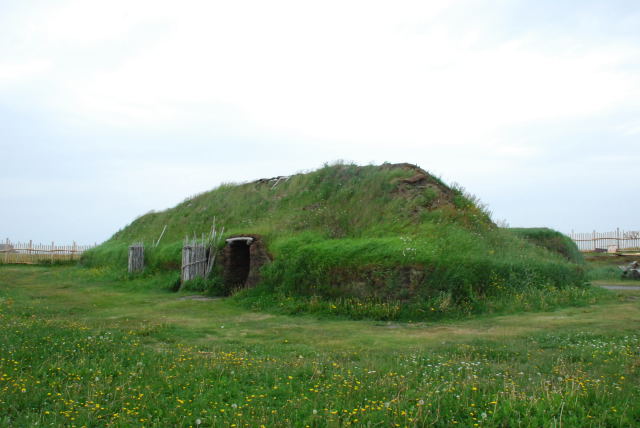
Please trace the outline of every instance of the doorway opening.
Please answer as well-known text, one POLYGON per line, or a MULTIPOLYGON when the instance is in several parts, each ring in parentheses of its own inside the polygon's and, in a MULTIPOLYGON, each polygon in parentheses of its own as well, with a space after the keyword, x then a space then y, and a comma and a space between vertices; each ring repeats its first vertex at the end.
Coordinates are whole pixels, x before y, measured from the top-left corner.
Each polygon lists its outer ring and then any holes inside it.
POLYGON ((223 268, 223 280, 226 288, 232 292, 237 289, 254 287, 259 283, 261 278, 260 271, 264 265, 270 263, 272 259, 266 248, 264 243, 259 235, 238 235, 226 239, 226 244, 221 255, 221 264, 223 268))
POLYGON ((248 278, 251 266, 251 254, 250 247, 254 239, 250 237, 236 237, 227 240, 228 248, 228 254, 226 278, 229 285, 236 287, 240 287, 244 286, 248 278))

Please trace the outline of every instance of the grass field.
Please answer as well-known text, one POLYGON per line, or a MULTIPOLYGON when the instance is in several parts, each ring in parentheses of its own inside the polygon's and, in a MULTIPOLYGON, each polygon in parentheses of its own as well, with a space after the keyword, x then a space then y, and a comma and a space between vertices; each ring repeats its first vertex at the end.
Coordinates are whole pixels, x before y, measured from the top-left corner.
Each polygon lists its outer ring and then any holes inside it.
POLYGON ((640 292, 594 293, 598 300, 589 305, 552 311, 472 318, 465 320, 431 323, 404 323, 326 319, 249 311, 233 304, 231 299, 195 300, 184 294, 167 292, 163 275, 123 281, 111 277, 100 269, 82 269, 71 266, 0 266, 0 415, 0 426, 154 426, 231 427, 452 426, 634 426, 640 424, 640 292))
POLYGON ((585 258, 588 263, 588 269, 586 273, 588 278, 593 281, 604 284, 628 285, 639 284, 638 280, 622 279, 622 271, 618 266, 627 266, 632 262, 640 259, 640 257, 631 255, 618 256, 614 254, 600 253, 587 253, 585 258))

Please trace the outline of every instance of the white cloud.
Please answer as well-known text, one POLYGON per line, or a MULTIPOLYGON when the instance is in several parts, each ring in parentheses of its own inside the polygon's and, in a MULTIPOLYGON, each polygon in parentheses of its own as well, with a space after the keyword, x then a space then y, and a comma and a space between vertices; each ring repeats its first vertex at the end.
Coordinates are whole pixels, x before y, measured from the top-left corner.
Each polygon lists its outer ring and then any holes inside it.
MULTIPOLYGON (((498 129, 551 119, 559 120, 601 114, 640 94, 640 77, 622 67, 639 55, 636 47, 593 46, 589 51, 550 50, 535 37, 486 44, 472 21, 453 26, 437 22, 441 12, 447 8, 448 1, 426 8, 418 2, 399 8, 359 3, 351 8, 330 3, 311 9, 297 2, 285 3, 218 4, 206 3, 172 9, 164 3, 150 11, 156 20, 168 20, 171 31, 148 45, 148 50, 133 57, 123 57, 115 68, 102 69, 64 84, 69 96, 61 107, 97 120, 126 127, 187 127, 216 115, 228 115, 231 121, 243 122, 264 132, 305 140, 310 138, 376 147, 391 143, 417 148, 426 145, 474 143, 491 137, 498 129), (428 30, 420 32, 406 31, 421 24, 428 30)), ((123 36, 141 23, 131 19, 122 25, 100 25, 88 40, 123 36)), ((70 25, 88 12, 85 4, 61 21, 70 25)), ((120 7, 105 15, 105 22, 118 22, 120 7)), ((57 35, 72 37, 77 28, 67 34, 63 31, 57 35)), ((68 28, 59 21, 54 28, 68 28)))
POLYGON ((65 43, 73 47, 84 46, 90 46, 97 43, 129 36, 131 32, 141 25, 149 24, 162 17, 162 5, 168 2, 145 0, 138 0, 134 2, 117 0, 108 2, 77 0, 73 0, 60 3, 50 4, 35 12, 24 27, 25 31, 33 35, 31 39, 40 37, 52 44, 61 44, 65 43))
POLYGON ((617 127, 617 130, 623 135, 627 136, 631 136, 640 135, 640 121, 631 121, 617 127))
MULTIPOLYGON (((549 20, 544 13, 529 22, 522 12, 539 5, 523 3, 516 22, 504 2, 412 1, 391 3, 379 1, 338 2, 262 1, 112 1, 107 3, 75 0, 32 7, 26 5, 9 19, 0 15, 3 36, 0 42, 0 108, 19 106, 0 119, 11 120, 11 131, 0 135, 0 142, 24 138, 24 147, 12 142, 12 155, 28 163, 39 180, 37 158, 48 167, 62 163, 92 165, 95 158, 105 161, 93 170, 87 184, 121 198, 140 198, 130 207, 161 207, 224 181, 290 173, 341 157, 359 162, 410 161, 463 184, 481 196, 496 189, 496 200, 521 185, 533 191, 540 186, 539 177, 553 177, 566 170, 565 189, 589 181, 590 159, 599 159, 599 173, 614 169, 615 160, 603 157, 603 146, 631 147, 640 127, 635 119, 640 108, 640 44, 635 37, 602 30, 618 24, 613 17, 625 16, 624 29, 640 14, 596 14, 587 6, 576 6, 576 19, 549 20), (33 151, 35 145, 45 146, 56 140, 51 156, 33 151), (133 182, 139 191, 128 194, 118 189, 133 182)), ((24 179, 25 189, 38 188, 37 181, 24 179)), ((626 168, 625 177, 632 183, 635 170, 626 168)), ((571 5, 559 8, 570 14, 571 5)))
POLYGON ((14 86, 31 80, 37 77, 43 77, 51 67, 51 63, 49 61, 42 59, 35 59, 24 62, 8 62, 0 61, 0 89, 14 86))

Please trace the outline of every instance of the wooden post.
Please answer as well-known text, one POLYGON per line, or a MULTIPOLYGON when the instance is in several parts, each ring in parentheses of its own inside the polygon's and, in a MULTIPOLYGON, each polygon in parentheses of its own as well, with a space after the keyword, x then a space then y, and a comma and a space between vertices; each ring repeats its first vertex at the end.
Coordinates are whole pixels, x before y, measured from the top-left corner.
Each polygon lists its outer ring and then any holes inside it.
POLYGON ((184 281, 185 275, 185 260, 186 256, 185 252, 186 248, 186 239, 183 245, 181 256, 182 256, 181 265, 181 273, 180 277, 181 281, 184 281))
POLYGON ((129 273, 134 273, 142 271, 144 268, 144 247, 143 243, 134 243, 129 247, 128 270, 129 273))
POLYGON ((182 275, 181 277, 183 282, 190 280, 192 277, 193 267, 192 263, 193 259, 193 246, 187 241, 185 241, 185 245, 183 246, 182 255, 182 275))
POLYGON ((157 247, 165 232, 167 228, 167 225, 165 225, 157 241, 154 246, 155 247, 157 247))

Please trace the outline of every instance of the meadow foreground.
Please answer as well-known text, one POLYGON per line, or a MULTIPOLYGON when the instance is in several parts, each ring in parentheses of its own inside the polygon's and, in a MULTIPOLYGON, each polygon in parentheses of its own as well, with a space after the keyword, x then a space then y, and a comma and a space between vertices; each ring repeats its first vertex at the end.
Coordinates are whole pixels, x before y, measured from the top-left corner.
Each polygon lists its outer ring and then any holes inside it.
POLYGON ((548 312, 526 313, 433 323, 397 323, 296 317, 247 311, 223 299, 195 299, 149 286, 144 279, 121 281, 111 279, 98 269, 0 266, 0 426, 117 426, 268 427, 291 426, 328 427, 353 426, 631 426, 640 424, 640 291, 622 291, 593 304, 548 312))

